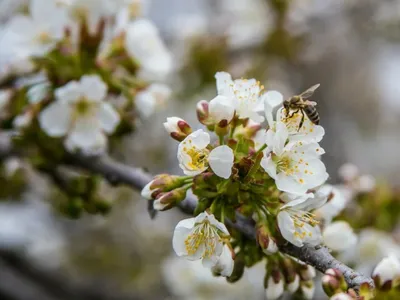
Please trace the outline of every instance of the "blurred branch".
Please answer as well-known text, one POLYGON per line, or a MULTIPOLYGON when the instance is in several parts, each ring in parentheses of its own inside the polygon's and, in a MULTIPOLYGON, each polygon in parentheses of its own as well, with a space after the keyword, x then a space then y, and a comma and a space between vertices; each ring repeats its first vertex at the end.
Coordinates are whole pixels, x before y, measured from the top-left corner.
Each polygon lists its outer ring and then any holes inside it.
MULTIPOLYGON (((131 167, 113 160, 107 156, 99 157, 88 157, 77 154, 69 154, 65 160, 65 164, 71 167, 75 167, 82 170, 91 172, 102 176, 113 185, 125 184, 136 190, 140 190, 149 182, 153 179, 151 175, 138 168, 131 167)), ((330 268, 335 268, 342 272, 349 286, 356 289, 363 283, 367 283, 370 287, 374 287, 374 283, 372 279, 356 272, 344 264, 334 258, 326 247, 314 247, 307 245, 299 247, 287 243, 278 246, 282 252, 297 258, 313 266, 320 271, 323 272, 330 268)), ((236 223, 230 220, 226 220, 227 225, 241 232, 249 238, 254 240, 256 235, 253 221, 248 219, 237 213, 236 216, 236 223)), ((189 196, 186 200, 181 203, 180 207, 185 213, 193 214, 198 200, 193 196, 189 196)), ((2 144, 0 139, 0 158, 5 156, 8 153, 13 154, 12 148, 8 143, 2 144)))

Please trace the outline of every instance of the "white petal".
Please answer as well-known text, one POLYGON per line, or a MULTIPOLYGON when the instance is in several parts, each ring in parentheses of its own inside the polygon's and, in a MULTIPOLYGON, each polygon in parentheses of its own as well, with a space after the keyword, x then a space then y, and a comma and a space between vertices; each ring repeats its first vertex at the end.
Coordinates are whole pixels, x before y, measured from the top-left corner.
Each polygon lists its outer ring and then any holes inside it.
POLYGON ((102 129, 107 133, 111 133, 113 132, 120 121, 120 117, 118 113, 110 103, 101 103, 98 118, 101 124, 102 129))
POLYGON ((209 113, 211 118, 217 123, 223 120, 227 120, 229 122, 232 120, 234 113, 235 110, 232 104, 232 100, 227 97, 220 95, 218 95, 210 101, 209 106, 209 113))
POLYGON ((107 86, 104 82, 99 76, 95 75, 86 75, 81 78, 80 82, 82 93, 86 96, 88 100, 96 101, 100 101, 104 99, 107 93, 107 86))
POLYGON ((330 224, 324 229, 323 234, 324 241, 327 246, 331 249, 335 251, 343 251, 352 247, 356 245, 357 241, 357 237, 348 223, 344 221, 337 221, 330 224))
POLYGON ((379 276, 382 284, 386 282, 387 281, 395 279, 400 277, 400 260, 396 256, 392 254, 385 258, 381 260, 381 261, 376 267, 373 272, 372 276, 375 277, 375 276, 379 276))
POLYGON ((147 118, 151 116, 154 112, 156 108, 156 99, 153 94, 149 91, 148 90, 144 90, 136 94, 135 99, 135 105, 139 113, 142 117, 147 118))
POLYGON ((234 262, 230 248, 226 245, 224 245, 223 250, 220 256, 215 264, 212 268, 212 271, 215 273, 226 277, 231 275, 233 271, 234 263, 234 262))
POLYGON ((49 136, 56 137, 60 137, 65 135, 69 129, 70 123, 71 110, 69 106, 58 101, 56 101, 47 106, 44 110, 39 116, 39 122, 41 127, 49 136))
POLYGON ((300 283, 300 278, 298 274, 297 275, 296 273, 295 278, 291 283, 287 284, 287 290, 291 293, 293 294, 294 293, 298 290, 300 283))
POLYGON ((292 176, 287 176, 282 172, 276 175, 275 181, 277 188, 282 191, 291 193, 304 194, 308 189, 308 187, 304 184, 300 183, 296 178, 292 176))
POLYGON ((222 95, 229 96, 227 97, 233 96, 232 87, 231 87, 233 84, 232 78, 230 74, 226 72, 218 72, 215 74, 217 90, 218 95, 222 95))
POLYGON ((294 235, 295 231, 295 227, 294 222, 290 216, 286 211, 281 211, 280 213, 279 211, 277 218, 279 230, 284 238, 291 243, 299 247, 303 246, 303 244, 301 240, 294 235))
POLYGON ((234 155, 232 149, 226 145, 222 145, 222 146, 217 147, 211 151, 208 158, 209 164, 211 168, 217 176, 221 177, 226 179, 230 177, 234 159, 234 155))
POLYGON ((188 219, 180 221, 175 228, 172 242, 175 253, 179 256, 184 256, 188 255, 187 250, 185 245, 185 241, 192 228, 194 224, 190 224, 194 222, 194 218, 190 218, 192 219, 188 219))
POLYGON ((96 117, 88 118, 81 118, 83 117, 77 119, 73 125, 65 142, 66 147, 69 151, 73 152, 79 149, 80 150, 87 154, 93 154, 91 155, 99 154, 105 151, 107 143, 106 137, 102 132, 99 122, 96 117))
POLYGON ((201 129, 198 130, 190 134, 182 143, 187 139, 192 141, 192 144, 198 148, 199 149, 203 149, 207 147, 210 142, 210 136, 208 133, 201 129))
POLYGON ((70 81, 70 82, 63 86, 55 90, 55 95, 57 100, 65 102, 72 102, 76 101, 82 96, 80 84, 76 81, 70 81))
POLYGON ((271 178, 275 179, 277 175, 276 171, 276 166, 271 157, 272 156, 268 156, 263 158, 262 159, 260 164, 263 168, 268 174, 271 178))

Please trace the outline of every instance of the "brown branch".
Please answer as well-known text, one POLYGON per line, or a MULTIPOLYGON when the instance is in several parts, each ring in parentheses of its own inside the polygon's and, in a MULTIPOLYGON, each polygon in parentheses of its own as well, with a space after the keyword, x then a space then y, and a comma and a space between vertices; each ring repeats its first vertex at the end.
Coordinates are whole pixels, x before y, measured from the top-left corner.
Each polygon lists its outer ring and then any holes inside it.
MULTIPOLYGON (((125 184, 137 190, 141 190, 146 184, 152 180, 152 176, 140 169, 131 167, 115 161, 108 157, 87 157, 80 155, 71 155, 66 158, 65 164, 71 167, 73 167, 103 176, 107 180, 114 185, 125 184)), ((333 257, 325 247, 321 247, 317 248, 306 245, 302 247, 297 247, 288 243, 279 246, 280 251, 297 258, 323 272, 330 268, 335 268, 342 272, 349 286, 356 289, 363 283, 368 283, 371 288, 375 287, 372 279, 356 272, 333 257)), ((226 220, 227 225, 241 232, 251 239, 255 239, 255 230, 253 221, 250 220, 237 213, 235 223, 230 220, 226 220)), ((179 205, 183 211, 192 214, 196 206, 197 200, 194 196, 190 196, 179 205)), ((0 143, 0 158, 4 157, 3 153, 7 152, 0 143)), ((11 154, 12 148, 8 148, 11 154)))

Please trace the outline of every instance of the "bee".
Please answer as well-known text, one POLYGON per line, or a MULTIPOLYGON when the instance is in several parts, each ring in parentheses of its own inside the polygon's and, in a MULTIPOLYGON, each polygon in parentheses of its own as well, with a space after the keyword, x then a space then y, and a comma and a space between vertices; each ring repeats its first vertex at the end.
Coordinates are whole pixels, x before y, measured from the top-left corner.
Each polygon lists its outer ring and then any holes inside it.
POLYGON ((304 122, 305 114, 313 124, 318 125, 320 120, 319 115, 315 107, 317 104, 317 102, 306 100, 311 97, 315 91, 321 84, 316 84, 305 91, 299 95, 294 96, 284 101, 283 105, 286 111, 286 118, 291 118, 297 113, 301 110, 302 116, 301 120, 299 124, 298 132, 302 126, 304 122), (294 111, 290 114, 290 113, 291 111, 294 111))

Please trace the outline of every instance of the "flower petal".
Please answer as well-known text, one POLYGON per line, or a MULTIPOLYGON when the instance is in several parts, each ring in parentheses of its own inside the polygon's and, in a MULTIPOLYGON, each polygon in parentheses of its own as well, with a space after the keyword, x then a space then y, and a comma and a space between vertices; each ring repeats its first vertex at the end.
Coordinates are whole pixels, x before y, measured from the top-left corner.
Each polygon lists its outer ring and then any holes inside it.
POLYGON ((211 151, 208 158, 209 164, 211 168, 217 176, 221 177, 226 179, 230 177, 234 159, 234 155, 232 149, 226 145, 222 145, 217 147, 211 151))
POLYGON ((107 93, 107 86, 104 82, 99 76, 95 75, 86 75, 82 77, 81 76, 80 82, 82 93, 86 96, 88 100, 96 101, 100 101, 104 99, 107 93))
POLYGON ((64 136, 67 132, 69 128, 71 120, 70 121, 71 111, 70 106, 63 103, 59 101, 56 101, 47 106, 44 110, 39 116, 39 123, 41 127, 49 136, 54 137, 59 137, 64 136))
POLYGON ((102 129, 107 133, 111 133, 113 132, 120 121, 120 117, 118 113, 110 103, 102 103, 99 110, 98 114, 98 118, 100 122, 102 129))
POLYGON ((273 161, 271 156, 269 154, 269 156, 262 158, 260 165, 261 165, 263 169, 267 172, 270 177, 274 179, 277 177, 277 171, 275 163, 273 161))
POLYGON ((281 233, 284 238, 291 243, 299 247, 303 246, 303 244, 301 240, 295 236, 295 227, 294 222, 291 217, 289 213, 285 211, 282 211, 278 213, 277 218, 278 226, 281 233))

